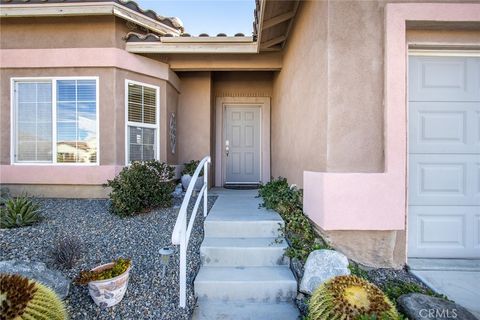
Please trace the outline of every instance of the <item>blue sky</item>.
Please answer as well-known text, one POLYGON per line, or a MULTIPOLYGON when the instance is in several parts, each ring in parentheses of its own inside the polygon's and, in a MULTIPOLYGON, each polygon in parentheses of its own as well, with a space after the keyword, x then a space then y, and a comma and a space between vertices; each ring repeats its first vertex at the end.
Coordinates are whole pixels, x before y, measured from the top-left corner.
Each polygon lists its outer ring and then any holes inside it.
POLYGON ((252 34, 253 13, 255 5, 255 0, 211 0, 207 1, 197 0, 137 0, 136 2, 144 9, 151 9, 157 12, 157 14, 165 16, 174 16, 178 17, 183 21, 185 28, 185 32, 195 35, 202 33, 207 33, 210 35, 215 35, 219 33, 225 33, 229 36, 239 32, 244 33, 247 37, 252 34))

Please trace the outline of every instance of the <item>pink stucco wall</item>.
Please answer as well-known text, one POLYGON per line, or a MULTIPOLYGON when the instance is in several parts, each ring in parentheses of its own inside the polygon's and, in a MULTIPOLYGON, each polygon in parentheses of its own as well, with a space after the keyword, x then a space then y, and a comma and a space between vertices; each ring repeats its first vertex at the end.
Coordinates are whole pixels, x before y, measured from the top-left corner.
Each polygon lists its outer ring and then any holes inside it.
POLYGON ((406 84, 407 60, 406 28, 407 21, 480 21, 480 4, 458 4, 434 3, 412 4, 386 4, 385 20, 385 171, 381 173, 358 173, 304 172, 304 210, 313 221, 324 230, 404 230, 407 210, 407 169, 406 164, 407 132, 406 119, 407 109, 406 98, 407 88, 406 84))
POLYGON ((0 165, 0 179, 2 184, 44 184, 53 185, 57 184, 66 185, 99 185, 105 183, 108 179, 112 179, 122 170, 123 166, 107 165, 98 166, 90 165, 81 166, 67 165, 0 165))

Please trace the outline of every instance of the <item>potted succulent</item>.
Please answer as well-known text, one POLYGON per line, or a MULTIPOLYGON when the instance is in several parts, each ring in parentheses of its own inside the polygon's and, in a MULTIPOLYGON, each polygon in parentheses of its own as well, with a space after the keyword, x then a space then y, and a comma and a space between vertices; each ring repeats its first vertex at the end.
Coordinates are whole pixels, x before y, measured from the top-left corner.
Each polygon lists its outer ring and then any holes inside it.
MULTIPOLYGON (((186 190, 188 187, 195 171, 200 162, 199 160, 191 160, 190 162, 186 163, 184 163, 184 168, 182 172, 181 171, 182 178, 181 176, 181 181, 183 189, 186 190)), ((202 187, 204 182, 203 179, 203 168, 200 172, 199 176, 195 184, 194 190, 199 191, 202 187)))
POLYGON ((101 265, 91 270, 81 271, 79 275, 75 280, 75 283, 82 285, 88 285, 90 295, 94 301, 99 307, 104 308, 110 307, 116 305, 122 300, 127 288, 129 277, 129 272, 131 268, 131 260, 122 258, 121 258, 109 263, 101 265))

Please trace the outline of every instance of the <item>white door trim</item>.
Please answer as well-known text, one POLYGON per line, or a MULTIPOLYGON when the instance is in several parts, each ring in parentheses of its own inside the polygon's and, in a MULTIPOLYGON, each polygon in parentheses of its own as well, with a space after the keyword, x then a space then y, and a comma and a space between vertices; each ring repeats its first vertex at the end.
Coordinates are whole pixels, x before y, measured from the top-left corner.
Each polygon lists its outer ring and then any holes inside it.
POLYGON ((261 114, 261 165, 260 172, 262 184, 263 183, 270 181, 271 174, 270 171, 270 97, 217 97, 215 104, 215 186, 219 187, 223 187, 225 179, 226 170, 224 159, 224 144, 224 109, 225 105, 256 105, 260 106, 261 114))

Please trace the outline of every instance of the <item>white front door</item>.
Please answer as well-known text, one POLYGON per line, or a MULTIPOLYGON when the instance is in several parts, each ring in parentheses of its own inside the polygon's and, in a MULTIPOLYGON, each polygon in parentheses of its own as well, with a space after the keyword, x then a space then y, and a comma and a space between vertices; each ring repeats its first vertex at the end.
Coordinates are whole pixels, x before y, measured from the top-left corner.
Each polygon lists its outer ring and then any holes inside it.
POLYGON ((409 63, 409 162, 408 257, 437 258, 480 258, 480 57, 420 56, 410 56, 409 63))
POLYGON ((225 131, 224 150, 226 169, 225 180, 225 184, 258 184, 261 180, 261 125, 261 110, 260 106, 251 105, 225 105, 225 131))

